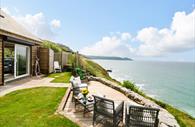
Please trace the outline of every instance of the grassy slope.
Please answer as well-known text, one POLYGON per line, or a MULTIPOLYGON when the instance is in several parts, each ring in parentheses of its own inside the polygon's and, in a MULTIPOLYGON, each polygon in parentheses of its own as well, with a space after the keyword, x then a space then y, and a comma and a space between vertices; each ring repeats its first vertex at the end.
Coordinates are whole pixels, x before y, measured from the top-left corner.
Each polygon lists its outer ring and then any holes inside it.
POLYGON ((68 47, 62 44, 58 44, 54 42, 47 40, 43 40, 42 45, 43 47, 50 48, 53 50, 54 50, 54 52, 68 51, 71 52, 72 50, 68 47))
POLYGON ((50 82, 55 83, 69 83, 70 78, 72 75, 72 73, 70 72, 64 72, 60 73, 54 73, 49 75, 48 77, 52 78, 56 78, 50 82))
POLYGON ((41 88, 37 88, 22 90, 16 91, 4 96, 0 98, 0 127, 52 127, 78 127, 77 125, 72 122, 68 119, 58 115, 54 115, 54 113, 66 90, 63 88, 47 88, 39 87, 41 88))
POLYGON ((82 67, 93 75, 95 76, 107 78, 105 79, 111 79, 106 70, 103 68, 98 64, 82 56, 80 56, 80 63, 82 67))

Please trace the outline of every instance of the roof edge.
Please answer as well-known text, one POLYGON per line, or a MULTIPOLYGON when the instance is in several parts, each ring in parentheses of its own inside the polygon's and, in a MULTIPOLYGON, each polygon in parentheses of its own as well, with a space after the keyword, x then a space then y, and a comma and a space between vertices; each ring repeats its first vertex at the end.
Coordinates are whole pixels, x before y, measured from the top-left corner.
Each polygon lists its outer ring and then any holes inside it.
POLYGON ((37 40, 24 36, 14 33, 4 30, 0 28, 0 35, 8 36, 21 39, 21 40, 25 40, 30 42, 33 43, 40 45, 41 45, 42 41, 41 38, 39 41, 37 38, 37 40))

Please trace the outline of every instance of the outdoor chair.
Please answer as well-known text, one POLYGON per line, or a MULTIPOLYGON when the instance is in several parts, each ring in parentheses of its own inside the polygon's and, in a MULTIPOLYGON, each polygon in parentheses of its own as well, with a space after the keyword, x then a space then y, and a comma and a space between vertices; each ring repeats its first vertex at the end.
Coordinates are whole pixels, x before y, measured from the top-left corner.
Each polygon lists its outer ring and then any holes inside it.
POLYGON ((55 74, 57 72, 62 72, 61 66, 60 66, 58 61, 54 61, 54 70, 55 74))
POLYGON ((115 106, 115 104, 113 100, 107 99, 105 97, 101 97, 93 95, 94 97, 94 107, 93 122, 93 126, 103 120, 107 120, 107 119, 111 121, 113 127, 117 127, 119 124, 123 119, 123 113, 124 105, 124 101, 123 101, 117 106, 115 106), (100 118, 100 120, 97 119, 100 118))
POLYGON ((153 108, 144 107, 138 106, 126 106, 126 112, 125 123, 125 127, 158 127, 159 119, 158 120, 159 109, 153 108))
POLYGON ((80 77, 74 77, 72 76, 70 80, 71 86, 72 88, 71 89, 73 93, 72 100, 73 101, 75 96, 79 96, 78 95, 80 92, 82 88, 84 88, 88 89, 88 85, 86 83, 82 83, 80 79, 80 77))

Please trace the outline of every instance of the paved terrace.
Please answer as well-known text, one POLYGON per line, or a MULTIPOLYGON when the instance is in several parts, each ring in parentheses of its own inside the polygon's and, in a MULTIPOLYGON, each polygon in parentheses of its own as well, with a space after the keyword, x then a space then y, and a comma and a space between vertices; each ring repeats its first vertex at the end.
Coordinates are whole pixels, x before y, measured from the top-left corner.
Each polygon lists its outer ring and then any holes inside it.
MULTIPOLYGON (((121 93, 99 82, 95 81, 90 81, 88 87, 90 93, 88 94, 95 95, 105 95, 106 97, 106 98, 114 100, 116 103, 117 105, 117 102, 125 101, 125 103, 128 103, 134 105, 138 105, 138 104, 131 100, 121 93)), ((76 108, 75 110, 74 103, 71 99, 72 99, 72 92, 69 97, 63 112, 60 113, 69 118, 73 121, 77 123, 82 127, 93 127, 92 123, 93 113, 94 112, 87 113, 84 118, 83 116, 82 107, 80 108, 76 108)), ((104 125, 100 124, 96 126, 99 127, 101 127, 104 125)), ((110 126, 106 123, 104 126, 106 127, 110 126)))

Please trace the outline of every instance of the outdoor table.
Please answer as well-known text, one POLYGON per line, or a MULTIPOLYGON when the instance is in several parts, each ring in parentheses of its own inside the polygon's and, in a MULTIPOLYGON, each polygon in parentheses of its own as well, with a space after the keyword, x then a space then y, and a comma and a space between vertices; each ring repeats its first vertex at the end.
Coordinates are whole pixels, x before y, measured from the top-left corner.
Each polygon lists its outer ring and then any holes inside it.
POLYGON ((76 107, 78 104, 82 106, 84 108, 83 113, 84 118, 85 116, 85 114, 89 112, 93 111, 94 100, 91 102, 87 100, 86 101, 85 103, 83 98, 79 99, 78 96, 74 96, 75 100, 75 110, 76 108, 76 107))

